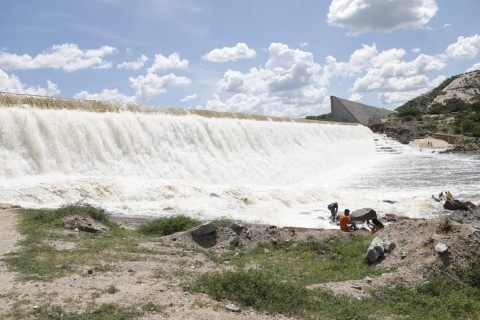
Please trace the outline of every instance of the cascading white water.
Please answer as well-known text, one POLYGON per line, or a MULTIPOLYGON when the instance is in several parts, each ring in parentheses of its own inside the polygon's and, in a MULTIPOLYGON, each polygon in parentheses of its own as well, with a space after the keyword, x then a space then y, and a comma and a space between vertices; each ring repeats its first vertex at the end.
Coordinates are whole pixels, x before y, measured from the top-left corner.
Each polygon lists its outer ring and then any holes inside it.
POLYGON ((0 175, 2 179, 49 174, 60 174, 90 176, 131 176, 162 179, 191 179, 202 183, 227 184, 237 183, 270 184, 285 184, 300 181, 307 177, 339 168, 354 161, 359 161, 375 153, 370 131, 363 126, 316 124, 212 118, 188 116, 149 115, 140 113, 95 113, 78 111, 0 108, 0 151, 2 155, 0 166, 0 175), (349 157, 340 156, 348 147, 349 157))
MULTIPOLYGON (((359 165, 376 155, 371 130, 359 125, 351 125, 245 120, 226 118, 208 118, 195 115, 179 116, 128 112, 112 113, 8 107, 0 109, 0 202, 16 203, 28 207, 56 206, 81 200, 108 207, 113 210, 134 214, 165 214, 164 208, 196 214, 207 217, 229 215, 244 216, 246 208, 262 198, 261 194, 288 207, 292 206, 284 192, 294 184, 326 180, 348 168, 359 165)), ((251 213, 250 219, 268 222, 262 216, 263 212, 251 213)), ((276 203, 263 209, 273 214, 280 209, 276 203)))
POLYGON ((378 153, 376 149, 385 150, 383 138, 375 135, 367 128, 359 125, 270 121, 201 116, 193 114, 175 115, 124 111, 103 113, 74 110, 59 110, 0 106, 0 203, 18 204, 27 207, 55 207, 82 200, 105 208, 111 212, 130 215, 161 216, 182 213, 202 219, 225 217, 251 222, 293 226, 329 228, 327 204, 332 201, 339 202, 341 210, 373 207, 379 212, 429 217, 442 211, 441 204, 431 201, 431 195, 447 189, 476 203, 480 198, 478 187, 480 158, 426 153, 412 147, 389 145, 391 152, 378 153), (386 199, 396 201, 393 205, 382 201, 386 199), (437 176, 434 168, 442 168, 437 176))

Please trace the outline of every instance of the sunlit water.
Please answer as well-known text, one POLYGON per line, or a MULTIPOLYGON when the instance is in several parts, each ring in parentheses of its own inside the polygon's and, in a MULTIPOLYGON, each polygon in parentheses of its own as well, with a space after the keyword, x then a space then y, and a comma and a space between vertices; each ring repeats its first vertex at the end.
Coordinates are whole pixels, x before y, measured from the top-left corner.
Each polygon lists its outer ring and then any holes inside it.
POLYGON ((441 154, 395 143, 374 134, 367 128, 357 125, 321 124, 209 118, 194 115, 176 116, 137 113, 133 112, 113 113, 0 107, 0 202, 35 208, 56 207, 81 200, 102 207, 113 213, 156 217, 181 213, 202 219, 225 217, 251 222, 274 224, 281 226, 332 227, 328 222, 327 204, 337 200, 341 210, 371 207, 381 214, 392 213, 414 217, 432 217, 446 213, 440 204, 430 197, 448 189, 458 198, 480 203, 480 155, 441 154), (392 205, 383 200, 396 201, 392 205))

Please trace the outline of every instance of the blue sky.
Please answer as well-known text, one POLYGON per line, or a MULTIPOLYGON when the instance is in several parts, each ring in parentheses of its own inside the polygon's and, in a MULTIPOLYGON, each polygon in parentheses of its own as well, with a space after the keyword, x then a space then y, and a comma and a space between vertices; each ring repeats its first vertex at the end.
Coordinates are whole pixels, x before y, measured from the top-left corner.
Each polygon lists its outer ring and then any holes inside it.
POLYGON ((302 0, 80 0, 28 0, 4 1, 0 15, 0 91, 159 106, 296 117, 330 112, 329 96, 333 95, 380 107, 392 109, 434 87, 450 76, 480 68, 480 2, 476 0, 302 0))

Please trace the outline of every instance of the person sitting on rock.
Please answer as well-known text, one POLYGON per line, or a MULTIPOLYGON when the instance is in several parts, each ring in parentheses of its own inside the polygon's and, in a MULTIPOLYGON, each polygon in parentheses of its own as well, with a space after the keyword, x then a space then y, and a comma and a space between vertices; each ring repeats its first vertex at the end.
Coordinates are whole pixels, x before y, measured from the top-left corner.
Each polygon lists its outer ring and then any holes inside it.
POLYGON ((336 202, 332 203, 331 202, 328 206, 329 211, 330 209, 331 214, 331 218, 334 223, 335 220, 337 215, 338 209, 338 203, 336 202))
POLYGON ((447 201, 451 201, 453 200, 453 196, 451 192, 449 191, 447 191, 446 194, 446 199, 447 201))
POLYGON ((356 228, 356 224, 350 220, 349 215, 350 215, 350 211, 349 209, 345 209, 344 213, 339 217, 340 227, 341 231, 348 232, 357 230, 356 228))

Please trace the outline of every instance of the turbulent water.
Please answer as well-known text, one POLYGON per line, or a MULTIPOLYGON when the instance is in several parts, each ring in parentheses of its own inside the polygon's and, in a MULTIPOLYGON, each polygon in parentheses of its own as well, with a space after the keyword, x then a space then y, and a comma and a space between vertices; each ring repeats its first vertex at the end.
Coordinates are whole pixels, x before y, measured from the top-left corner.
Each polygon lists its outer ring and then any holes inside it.
POLYGON ((480 157, 440 154, 399 145, 373 134, 368 128, 358 125, 325 124, 293 122, 261 121, 250 119, 210 118, 194 115, 149 114, 138 112, 96 112, 9 107, 0 107, 0 202, 32 207, 57 207, 67 203, 82 201, 101 206, 114 213, 129 215, 162 216, 180 213, 203 219, 226 217, 252 222, 305 227, 329 227, 327 204, 337 200, 341 209, 371 207, 380 212, 430 217, 443 212, 441 205, 431 199, 431 195, 449 189, 455 196, 479 203, 480 157), (393 205, 382 200, 396 201, 393 205))

